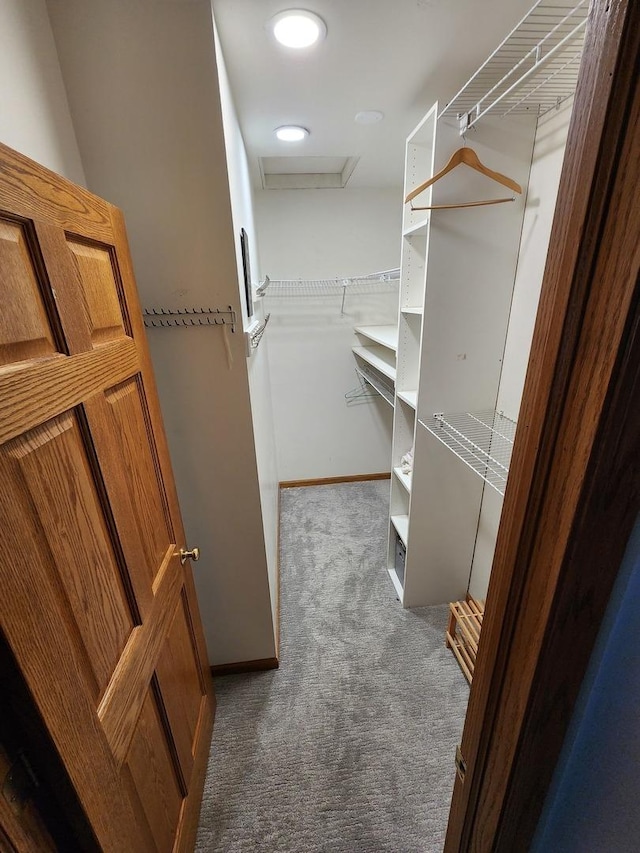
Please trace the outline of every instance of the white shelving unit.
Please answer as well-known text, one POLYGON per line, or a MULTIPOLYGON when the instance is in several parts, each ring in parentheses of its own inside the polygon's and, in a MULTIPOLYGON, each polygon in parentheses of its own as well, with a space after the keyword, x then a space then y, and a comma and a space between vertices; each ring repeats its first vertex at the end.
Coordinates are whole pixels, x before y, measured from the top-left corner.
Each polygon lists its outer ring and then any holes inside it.
MULTIPOLYGON (((467 591, 485 485, 503 493, 509 454, 498 448, 499 442, 511 447, 514 423, 495 412, 517 263, 524 208, 522 197, 513 204, 479 208, 418 211, 404 204, 403 217, 396 369, 388 560, 388 571, 397 595, 405 608, 462 599, 467 591), (401 458, 413 447, 413 472, 402 474, 401 458), (471 413, 450 416, 440 413, 471 413)), ((477 125, 470 143, 482 162, 527 186, 536 126, 536 116, 509 117, 507 134, 498 119, 485 118, 477 125)), ((433 175, 461 145, 458 119, 441 114, 436 103, 406 142, 405 195, 433 175)), ((490 197, 494 187, 486 184, 487 178, 463 166, 419 195, 419 206, 451 204, 490 197)))
MULTIPOLYGON (((538 281, 524 274, 526 285, 513 300, 525 211, 526 191, 511 204, 494 204, 472 208, 459 206, 473 200, 489 200, 505 195, 486 176, 461 165, 421 193, 412 204, 403 204, 403 210, 389 532, 388 571, 403 607, 413 607, 465 599, 473 569, 483 583, 488 578, 507 477, 530 339, 533 329, 538 281), (413 448, 413 470, 409 476, 402 471, 401 458, 413 448), (533 313, 524 320, 523 305, 533 313)), ((574 92, 588 10, 588 0, 540 0, 461 91, 441 109, 436 103, 407 140, 404 197, 434 175, 464 143, 460 134, 473 127, 466 140, 483 164, 528 188, 538 117, 558 106, 574 92)), ((533 225, 530 212, 524 263, 539 260, 547 244, 556 186, 546 176, 538 182, 533 225), (534 256, 527 256, 529 242, 543 206, 548 220, 535 239, 534 256)))
POLYGON ((356 370, 359 376, 375 390, 388 403, 393 406, 397 371, 396 366, 396 355, 398 343, 398 325, 372 325, 368 326, 359 326, 354 329, 355 333, 364 339, 365 345, 351 348, 356 359, 356 370))

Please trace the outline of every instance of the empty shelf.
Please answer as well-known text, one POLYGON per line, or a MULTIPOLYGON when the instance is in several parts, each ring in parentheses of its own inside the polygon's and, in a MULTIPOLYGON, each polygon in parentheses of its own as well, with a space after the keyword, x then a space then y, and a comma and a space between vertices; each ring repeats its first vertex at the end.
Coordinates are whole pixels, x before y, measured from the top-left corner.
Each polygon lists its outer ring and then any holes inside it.
POLYGON ((394 467, 393 471, 400 482, 410 494, 411 488, 411 474, 403 472, 402 468, 398 466, 399 467, 394 467))
POLYGON ((398 341, 398 329, 397 325, 376 325, 372 326, 357 326, 354 331, 358 334, 362 335, 379 344, 390 349, 395 353, 397 349, 398 341))
POLYGON ((460 459, 501 495, 504 495, 516 427, 516 422, 495 411, 448 414, 436 413, 429 423, 420 422, 427 430, 446 446, 460 459))
POLYGON ((395 356, 388 348, 378 344, 367 347, 353 347, 352 350, 354 354, 364 361, 371 365, 384 375, 395 382, 396 375, 395 360, 395 356))
POLYGON ((408 528, 409 522, 408 515, 391 515, 391 521, 398 534, 406 546, 408 539, 408 528))
POLYGON ((356 366, 356 373, 360 376, 389 404, 394 408, 394 386, 393 381, 380 374, 374 369, 368 366, 360 367, 356 366))
POLYGON ((409 306, 401 309, 401 312, 405 314, 411 314, 420 315, 424 312, 422 306, 409 306))
POLYGON ((414 409, 416 408, 417 404, 417 391, 397 391, 398 398, 414 409))

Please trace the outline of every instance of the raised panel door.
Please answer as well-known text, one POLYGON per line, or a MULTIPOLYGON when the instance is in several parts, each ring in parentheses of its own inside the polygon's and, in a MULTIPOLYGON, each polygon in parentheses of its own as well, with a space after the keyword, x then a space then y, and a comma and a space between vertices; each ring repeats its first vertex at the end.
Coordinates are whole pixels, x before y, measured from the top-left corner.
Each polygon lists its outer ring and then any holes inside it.
POLYGON ((212 722, 213 702, 204 641, 189 563, 181 565, 180 549, 186 547, 121 215, 106 203, 0 145, 0 275, 3 310, 0 319, 0 577, 0 624, 101 847, 106 851, 164 851, 190 849, 194 838, 212 722))

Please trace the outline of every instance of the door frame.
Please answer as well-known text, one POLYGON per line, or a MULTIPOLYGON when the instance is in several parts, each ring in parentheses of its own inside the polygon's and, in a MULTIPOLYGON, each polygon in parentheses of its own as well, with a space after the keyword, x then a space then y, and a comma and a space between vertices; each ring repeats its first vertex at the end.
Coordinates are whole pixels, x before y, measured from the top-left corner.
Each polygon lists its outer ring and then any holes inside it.
POLYGON ((527 850, 530 846, 601 623, 640 504, 640 213, 636 204, 640 193, 640 88, 637 77, 640 54, 640 5, 630 0, 593 0, 563 167, 534 336, 488 594, 486 610, 461 747, 467 770, 456 778, 445 847, 446 852, 527 850))

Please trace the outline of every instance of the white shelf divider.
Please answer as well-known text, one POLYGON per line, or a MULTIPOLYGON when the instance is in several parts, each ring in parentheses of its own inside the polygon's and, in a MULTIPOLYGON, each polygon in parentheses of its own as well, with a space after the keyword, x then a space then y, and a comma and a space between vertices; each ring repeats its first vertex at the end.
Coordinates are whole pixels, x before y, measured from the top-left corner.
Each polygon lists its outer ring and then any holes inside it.
POLYGON ((429 221, 429 217, 428 215, 409 226, 403 230, 403 236, 406 237, 411 236, 415 234, 426 234, 427 228, 429 221))
POLYGON ((417 391, 397 391, 396 393, 398 398, 415 410, 417 406, 417 391))
POLYGON ((402 468, 398 466, 393 469, 394 473, 399 481, 410 495, 411 489, 411 474, 403 472, 402 468))
POLYGON ((396 353, 398 344, 398 327, 395 325, 381 325, 361 326, 355 327, 355 332, 391 350, 396 353))
POLYGON ((353 347, 352 350, 355 355, 372 366, 381 373, 395 382, 396 377, 395 354, 387 347, 375 343, 374 345, 366 347, 353 347))
POLYGON ((408 530, 409 520, 408 515, 391 515, 391 521, 395 529, 406 547, 408 539, 408 530))

